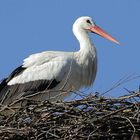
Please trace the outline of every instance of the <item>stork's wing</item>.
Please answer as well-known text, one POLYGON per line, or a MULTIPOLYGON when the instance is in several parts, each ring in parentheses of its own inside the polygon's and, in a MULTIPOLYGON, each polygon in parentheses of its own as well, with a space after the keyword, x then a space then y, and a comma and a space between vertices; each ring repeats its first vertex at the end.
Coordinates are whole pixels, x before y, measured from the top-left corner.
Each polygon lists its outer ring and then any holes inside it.
MULTIPOLYGON (((6 94, 7 97, 6 102, 10 103, 9 102, 9 100, 13 101, 16 97, 20 97, 24 95, 20 93, 31 91, 36 92, 42 91, 47 89, 51 89, 58 85, 67 74, 69 70, 70 66, 70 61, 72 60, 71 53, 55 52, 42 52, 44 53, 40 53, 32 55, 25 59, 23 65, 19 67, 11 73, 11 75, 6 79, 4 79, 0 85, 0 100, 2 101, 6 94)), ((27 93, 23 94, 25 95, 27 93)))
POLYGON ((8 83, 8 85, 12 85, 20 83, 26 83, 31 81, 42 80, 51 80, 55 79, 59 81, 61 81, 64 76, 67 72, 70 66, 70 61, 72 61, 72 55, 71 53, 57 52, 42 52, 44 53, 40 53, 32 55, 25 59, 22 68, 23 66, 24 70, 21 74, 17 75, 11 79, 8 83))

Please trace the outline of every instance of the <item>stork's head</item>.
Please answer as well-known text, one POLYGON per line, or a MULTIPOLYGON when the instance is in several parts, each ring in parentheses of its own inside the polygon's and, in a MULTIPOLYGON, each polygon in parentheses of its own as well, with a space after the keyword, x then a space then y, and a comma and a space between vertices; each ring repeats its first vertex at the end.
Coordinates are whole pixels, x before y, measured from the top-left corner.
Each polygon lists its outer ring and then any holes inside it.
POLYGON ((93 21, 91 17, 85 16, 84 17, 80 17, 74 22, 73 27, 73 32, 77 31, 77 30, 81 31, 90 32, 97 34, 115 43, 120 44, 116 39, 111 36, 106 32, 98 26, 96 25, 94 21, 93 21))

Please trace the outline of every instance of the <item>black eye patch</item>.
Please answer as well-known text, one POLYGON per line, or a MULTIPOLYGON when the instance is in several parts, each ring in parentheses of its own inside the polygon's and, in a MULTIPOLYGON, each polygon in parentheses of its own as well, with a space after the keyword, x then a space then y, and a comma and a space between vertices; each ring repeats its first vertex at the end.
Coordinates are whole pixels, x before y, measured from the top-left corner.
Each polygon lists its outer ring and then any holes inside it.
POLYGON ((87 23, 91 24, 90 20, 86 20, 87 23))

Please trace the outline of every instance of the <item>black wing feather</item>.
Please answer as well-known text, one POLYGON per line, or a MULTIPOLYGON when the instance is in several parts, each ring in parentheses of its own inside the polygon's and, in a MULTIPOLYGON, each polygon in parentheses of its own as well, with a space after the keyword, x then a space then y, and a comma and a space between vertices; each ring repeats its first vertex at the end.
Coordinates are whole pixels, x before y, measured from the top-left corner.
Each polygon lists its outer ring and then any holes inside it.
POLYGON ((17 76, 21 74, 26 68, 25 69, 22 65, 18 67, 9 75, 9 76, 6 81, 7 83, 12 79, 17 76))
POLYGON ((6 84, 11 80, 11 79, 21 74, 26 68, 22 67, 22 65, 20 66, 13 71, 9 76, 9 77, 4 79, 0 84, 0 102, 2 101, 3 104, 8 104, 12 102, 16 97, 22 93, 24 93, 23 96, 26 95, 26 91, 28 93, 34 93, 38 92, 43 91, 54 88, 55 87, 60 83, 60 81, 56 81, 55 79, 49 81, 47 80, 39 80, 27 82, 23 84, 15 84, 10 86, 6 84))
POLYGON ((8 85, 6 84, 13 78, 17 76, 23 72, 26 68, 25 69, 22 65, 18 67, 9 75, 9 77, 3 79, 0 84, 0 93, 4 87, 8 85))

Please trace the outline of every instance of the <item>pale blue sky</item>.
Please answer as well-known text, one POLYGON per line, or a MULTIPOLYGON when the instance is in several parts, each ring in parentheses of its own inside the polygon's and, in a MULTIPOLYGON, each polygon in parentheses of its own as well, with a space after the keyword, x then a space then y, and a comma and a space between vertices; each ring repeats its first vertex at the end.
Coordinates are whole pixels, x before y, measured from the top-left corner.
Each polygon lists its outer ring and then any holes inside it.
MULTIPOLYGON (((108 32, 114 37, 120 41, 121 45, 119 46, 109 41, 104 39, 99 36, 91 34, 92 41, 93 41, 97 49, 98 55, 98 71, 95 83, 88 91, 97 91, 102 93, 111 87, 115 83, 123 77, 128 75, 139 76, 140 74, 140 61, 139 63, 140 55, 140 0, 88 0, 84 1, 80 0, 72 0, 68 1, 64 0, 1 0, 0 3, 0 79, 1 79, 9 75, 11 71, 17 67, 22 64, 22 60, 27 57, 31 54, 47 50, 71 51, 75 51, 79 49, 79 45, 77 41, 73 35, 71 28, 73 23, 77 17, 82 16, 91 16, 98 25, 108 32)), ((137 79, 122 85, 119 88, 107 94, 114 97, 127 92, 122 88, 127 88, 130 90, 136 90, 140 84, 140 78, 137 79)))

